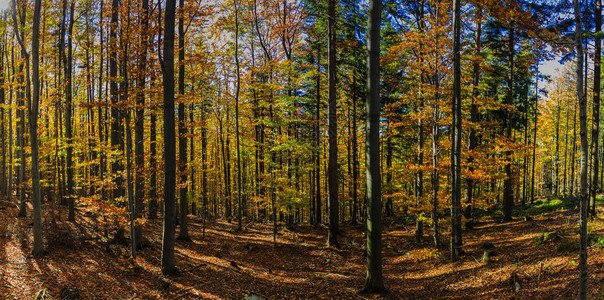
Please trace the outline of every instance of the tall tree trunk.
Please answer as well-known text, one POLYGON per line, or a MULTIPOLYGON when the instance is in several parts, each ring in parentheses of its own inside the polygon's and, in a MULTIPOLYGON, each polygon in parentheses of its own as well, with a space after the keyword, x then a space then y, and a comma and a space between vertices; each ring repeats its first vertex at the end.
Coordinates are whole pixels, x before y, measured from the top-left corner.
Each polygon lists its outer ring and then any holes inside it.
POLYGON ((179 239, 184 240, 190 240, 188 229, 188 189, 186 184, 188 179, 187 173, 187 116, 183 97, 185 92, 185 47, 184 43, 185 39, 184 22, 184 0, 179 1, 180 14, 178 30, 179 36, 179 71, 178 80, 180 101, 178 105, 179 117, 178 127, 179 137, 179 168, 181 185, 180 190, 180 224, 179 239))
POLYGON ((536 150, 537 146, 536 141, 537 133, 538 111, 539 90, 538 86, 539 78, 539 74, 537 74, 536 79, 535 93, 534 114, 533 143, 532 141, 533 146, 532 161, 531 184, 531 197, 530 201, 532 205, 534 203, 535 187, 535 176, 536 154, 536 150))
POLYGON ((592 135, 592 164, 593 168, 592 173, 592 179, 590 189, 590 201, 591 213, 594 218, 596 215, 596 194, 598 190, 599 158, 598 154, 599 146, 600 106, 601 76, 601 35, 602 17, 601 0, 596 0, 595 23, 595 32, 596 30, 595 41, 594 72, 593 100, 592 135))
POLYGON ((569 112, 570 110, 568 106, 566 108, 565 137, 564 159, 563 176, 563 196, 566 197, 567 195, 567 164, 568 144, 568 134, 569 130, 568 126, 569 122, 569 112))
POLYGON ((354 224, 357 222, 358 192, 358 186, 359 166, 358 153, 357 130, 357 105, 356 72, 353 76, 352 114, 352 169, 353 167, 352 176, 352 192, 353 208, 351 218, 352 223, 354 224))
MULTIPOLYGON (((560 162, 559 153, 559 142, 560 136, 559 131, 560 127, 560 123, 561 105, 560 100, 561 98, 558 92, 557 99, 556 121, 555 138, 555 149, 554 166, 555 172, 553 180, 554 182, 554 195, 557 196, 559 195, 559 166, 560 162)), ((559 87, 556 87, 557 92, 559 87)))
POLYGON ((173 274, 176 270, 174 258, 175 226, 175 221, 176 157, 175 119, 174 114, 174 40, 175 18, 175 0, 166 0, 165 13, 164 41, 163 48, 163 81, 164 89, 163 93, 164 101, 164 154, 165 158, 164 193, 164 213, 162 243, 162 254, 161 261, 163 274, 173 274))
MULTIPOLYGON (((103 101, 103 95, 102 91, 103 79, 104 69, 103 71, 104 59, 103 53, 104 47, 104 40, 103 17, 103 13, 104 1, 101 1, 100 5, 99 28, 100 36, 99 40, 100 44, 99 50, 100 54, 99 53, 100 59, 99 68, 98 91, 97 119, 98 123, 98 142, 97 146, 99 147, 103 145, 105 136, 103 134, 104 121, 103 114, 103 105, 101 105, 103 101)), ((105 155, 104 151, 99 151, 98 179, 99 183, 104 181, 105 159, 105 155)), ((105 193, 105 189, 103 185, 99 186, 99 191, 102 199, 106 199, 105 193)))
POLYGON ((569 178, 570 182, 569 192, 570 196, 575 196, 575 181, 576 175, 575 177, 576 147, 576 141, 577 137, 576 126, 576 122, 578 110, 577 111, 579 100, 575 97, 574 101, 573 120, 573 133, 571 155, 571 160, 570 165, 571 169, 569 178))
POLYGON ((43 240, 42 217, 42 206, 40 192, 39 152, 38 145, 38 136, 37 131, 40 90, 39 59, 39 43, 41 0, 35 0, 34 4, 32 48, 33 94, 32 102, 30 106, 30 132, 32 160, 32 185, 33 219, 33 233, 34 239, 33 243, 32 256, 37 257, 42 256, 44 251, 43 240))
POLYGON ((238 220, 238 230, 242 231, 242 218, 243 214, 242 199, 242 183, 241 181, 242 177, 241 160, 240 139, 239 122, 240 124, 239 107, 240 81, 241 81, 239 54, 239 13, 238 0, 234 0, 235 20, 235 52, 236 74, 237 78, 236 80, 235 103, 235 119, 237 162, 237 194, 238 212, 237 216, 238 220))
POLYGON ((328 124, 329 162, 328 166, 329 204, 329 228, 327 245, 339 248, 337 235, 339 234, 339 213, 338 190, 338 158, 337 121, 336 76, 337 75, 336 62, 336 0, 329 0, 328 5, 328 85, 329 83, 328 92, 328 124))
MULTIPOLYGON (((507 160, 505 167, 506 176, 504 180, 503 201, 504 220, 508 221, 512 220, 512 212, 514 204, 512 180, 513 175, 512 170, 512 151, 507 151, 506 154, 507 160)), ((508 62, 508 87, 506 101, 506 105, 513 105, 514 79, 514 54, 515 56, 514 45, 515 23, 511 20, 508 30, 509 34, 508 41, 508 51, 509 55, 508 62)), ((512 130, 513 126, 512 121, 512 109, 506 109, 506 138, 508 143, 512 142, 512 130)))
POLYGON ((69 23, 67 32, 65 32, 67 8, 67 0, 63 0, 63 21, 61 27, 61 43, 63 64, 66 84, 64 89, 65 103, 65 131, 67 147, 66 148, 66 167, 67 175, 66 192, 67 194, 69 207, 68 212, 68 221, 75 222, 75 204, 74 181, 73 148, 72 108, 72 62, 73 53, 72 42, 73 38, 74 10, 75 1, 71 3, 69 11, 69 23), (64 42, 65 34, 67 34, 67 49, 65 49, 65 44, 64 42))
MULTIPOLYGON (((470 110, 470 121, 472 125, 469 136, 469 142, 468 149, 470 153, 467 162, 470 173, 474 171, 473 163, 474 161, 473 152, 476 149, 478 142, 477 134, 475 129, 478 122, 478 106, 475 100, 480 94, 479 86, 480 80, 480 61, 481 51, 482 15, 483 17, 482 7, 478 6, 477 9, 477 20, 475 38, 475 45, 474 54, 476 57, 472 65, 473 69, 472 96, 472 100, 470 110)), ((473 207, 474 180, 469 176, 466 180, 467 185, 466 192, 466 206, 464 212, 464 216, 466 219, 466 228, 469 229, 473 228, 473 224, 474 222, 472 213, 473 207)))
POLYGON ((320 92, 320 78, 321 74, 320 70, 321 62, 321 56, 320 47, 317 47, 317 57, 316 92, 315 128, 315 181, 316 179, 315 188, 315 208, 314 215, 315 225, 320 225, 322 222, 321 203, 322 205, 321 193, 320 172, 321 160, 320 143, 321 145, 320 120, 321 99, 320 92))
POLYGON ((366 102, 367 116, 366 169, 367 191, 367 270, 363 292, 380 293, 385 292, 382 273, 382 209, 380 163, 380 136, 379 123, 380 119, 379 68, 380 44, 381 0, 370 0, 369 5, 367 36, 367 95, 366 102))
POLYGON ((587 237, 588 207, 588 151, 587 128, 587 100, 583 92, 583 46, 582 44, 583 40, 580 5, 578 0, 574 0, 575 32, 575 50, 577 55, 576 74, 576 96, 579 103, 579 112, 581 151, 580 184, 580 218, 579 222, 580 232, 579 259, 579 270, 580 276, 579 295, 582 300, 587 299, 587 248, 588 244, 587 237))
MULTIPOLYGON (((138 66, 138 72, 137 85, 138 83, 135 123, 135 163, 136 167, 135 172, 135 192, 134 219, 140 219, 143 209, 143 203, 145 195, 145 182, 144 171, 145 167, 144 146, 144 115, 145 97, 147 57, 148 42, 149 38, 147 32, 149 25, 149 0, 142 0, 141 22, 140 26, 141 30, 141 41, 138 66)), ((136 242, 135 248, 140 247, 143 234, 141 225, 137 224, 134 229, 134 235, 136 242)))
POLYGON ((23 36, 25 27, 26 9, 26 4, 24 0, 20 4, 21 16, 20 25, 17 20, 17 8, 15 0, 12 0, 12 14, 14 31, 21 49, 21 58, 25 62, 19 64, 19 75, 17 80, 20 85, 17 90, 17 106, 18 104, 17 115, 18 124, 17 131, 17 155, 19 159, 18 189, 20 201, 19 213, 19 217, 27 217, 25 191, 26 184, 25 179, 26 166, 25 153, 25 113, 23 107, 25 107, 24 98, 31 100, 29 93, 30 84, 29 80, 29 55, 23 40, 23 36), (25 72, 27 76, 23 73, 25 63, 25 72))
MULTIPOLYGON (((118 82, 117 78, 118 74, 117 55, 117 33, 119 9, 120 7, 119 0, 113 0, 112 2, 110 27, 109 46, 109 72, 111 107, 111 134, 110 141, 113 152, 117 151, 123 143, 122 139, 121 124, 121 110, 118 106, 119 101, 118 88, 118 82)), ((115 186, 112 192, 112 199, 115 201, 123 196, 122 176, 115 174, 121 174, 122 169, 122 165, 116 154, 111 157, 111 174, 116 177, 113 179, 115 186)))
POLYGON ((451 138, 452 142, 451 160, 452 188, 451 213, 452 220, 451 249, 451 261, 456 261, 460 253, 462 244, 461 219, 461 139, 462 132, 461 93, 461 49, 460 32, 461 34, 460 0, 454 0, 453 5, 454 9, 453 16, 453 108, 452 113, 453 117, 452 134, 451 138))
MULTIPOLYGON (((0 124, 0 131, 2 151, 2 162, 0 166, 1 170, 0 189, 0 194, 5 196, 9 193, 7 181, 7 171, 8 167, 6 163, 7 163, 7 144, 13 142, 9 139, 7 143, 6 131, 6 126, 7 121, 5 120, 6 110, 6 97, 4 85, 5 83, 5 60, 4 60, 6 48, 6 44, 4 40, 4 35, 0 37, 2 39, 2 43, 0 46, 0 122, 3 124, 0 124)), ((9 172, 8 176, 11 176, 9 172)))

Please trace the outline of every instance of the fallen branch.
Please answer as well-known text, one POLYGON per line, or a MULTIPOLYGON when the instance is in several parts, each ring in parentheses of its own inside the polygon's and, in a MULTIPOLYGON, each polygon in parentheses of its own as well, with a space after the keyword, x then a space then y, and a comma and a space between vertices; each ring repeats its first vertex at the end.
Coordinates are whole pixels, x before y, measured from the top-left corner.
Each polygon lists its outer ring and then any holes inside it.
POLYGON ((173 298, 173 300, 176 300, 184 297, 190 294, 192 289, 194 288, 189 288, 184 290, 183 290, 180 295, 173 298))
POLYGON ((184 271, 186 272, 190 272, 195 270, 203 266, 204 266, 208 265, 206 263, 202 263, 198 265, 193 267, 188 270, 184 271))
POLYGON ((331 275, 344 278, 348 279, 352 277, 346 275, 334 273, 324 272, 313 272, 316 274, 321 275, 325 275, 329 276, 331 275))

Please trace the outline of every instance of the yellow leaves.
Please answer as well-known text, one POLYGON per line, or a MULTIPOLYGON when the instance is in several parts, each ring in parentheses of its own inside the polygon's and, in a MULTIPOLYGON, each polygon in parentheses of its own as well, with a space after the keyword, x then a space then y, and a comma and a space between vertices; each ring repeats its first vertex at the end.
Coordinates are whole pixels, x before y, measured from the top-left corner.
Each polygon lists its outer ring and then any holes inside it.
POLYGON ((426 247, 428 248, 415 249, 408 252, 407 255, 411 256, 414 260, 415 262, 430 261, 438 261, 442 256, 443 255, 441 251, 435 248, 430 247, 426 247))

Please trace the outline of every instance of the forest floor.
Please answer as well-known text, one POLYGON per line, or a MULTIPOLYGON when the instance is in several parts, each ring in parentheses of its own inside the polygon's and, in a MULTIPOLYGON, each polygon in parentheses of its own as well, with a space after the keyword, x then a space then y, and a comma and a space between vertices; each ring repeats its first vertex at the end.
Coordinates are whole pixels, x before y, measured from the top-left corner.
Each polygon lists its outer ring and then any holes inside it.
MULTIPOLYGON (((139 252, 134 264, 127 256, 129 246, 107 245, 97 233, 101 231, 95 221, 79 212, 75 223, 57 221, 56 225, 47 225, 47 254, 41 258, 31 258, 31 220, 17 217, 17 209, 15 204, 0 200, 0 299, 58 299, 77 293, 81 299, 242 299, 248 295, 259 295, 266 299, 347 299, 362 298, 357 293, 364 283, 365 267, 363 227, 359 225, 342 224, 341 250, 325 248, 326 228, 314 229, 308 226, 299 226, 292 232, 281 229, 273 246, 271 225, 267 224, 247 224, 243 232, 236 232, 237 224, 219 220, 207 224, 204 238, 201 220, 193 217, 190 224, 191 241, 176 241, 176 259, 179 275, 167 277, 161 276, 160 266, 161 246, 161 220, 147 221, 144 232, 150 244, 139 252)), ((413 236, 414 224, 387 224, 384 234, 384 269, 385 283, 390 292, 386 297, 393 299, 555 299, 576 298, 578 287, 578 228, 576 202, 553 200, 524 210, 520 210, 512 222, 501 222, 499 218, 482 217, 473 229, 463 231, 465 255, 455 263, 449 262, 447 248, 448 232, 443 233, 440 249, 433 248, 427 235, 425 243, 415 243, 413 236), (494 254, 489 263, 482 262, 484 243, 492 243, 494 254), (543 242, 539 242, 544 233, 556 231, 543 242)), ((604 300, 604 219, 595 219, 589 225, 592 244, 588 250, 590 298, 604 300)))

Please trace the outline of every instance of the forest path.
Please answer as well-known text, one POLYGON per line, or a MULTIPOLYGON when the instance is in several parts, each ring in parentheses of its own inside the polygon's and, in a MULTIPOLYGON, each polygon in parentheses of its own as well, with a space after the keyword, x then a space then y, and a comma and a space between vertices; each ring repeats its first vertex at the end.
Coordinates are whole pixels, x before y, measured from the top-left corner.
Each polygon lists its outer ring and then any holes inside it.
POLYGON ((31 242, 28 232, 23 231, 23 227, 31 231, 31 223, 27 218, 16 218, 18 211, 12 202, 1 200, 0 206, 0 298, 7 299, 24 299, 29 298, 33 295, 42 294, 46 293, 43 287, 44 282, 42 273, 39 266, 40 261, 31 257, 31 242))

